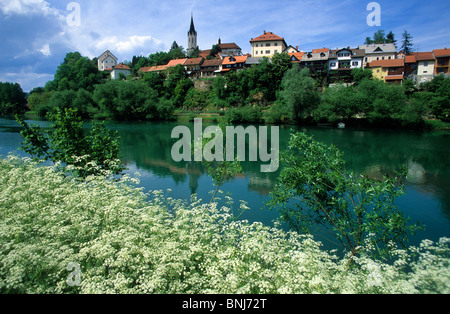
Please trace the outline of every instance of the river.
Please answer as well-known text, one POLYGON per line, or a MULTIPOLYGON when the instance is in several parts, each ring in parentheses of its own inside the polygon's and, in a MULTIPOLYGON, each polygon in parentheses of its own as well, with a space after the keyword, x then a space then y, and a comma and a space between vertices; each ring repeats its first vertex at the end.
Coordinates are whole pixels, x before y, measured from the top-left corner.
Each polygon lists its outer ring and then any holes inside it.
MULTIPOLYGON (((315 137, 315 139, 327 144, 333 144, 343 151, 348 169, 374 177, 380 177, 404 165, 408 167, 408 179, 405 183, 407 194, 398 199, 398 206, 413 222, 417 221, 425 225, 425 231, 420 231, 411 238, 411 244, 417 244, 423 239, 437 240, 442 237, 450 237, 450 131, 427 131, 344 129, 294 126, 280 126, 280 149, 286 148, 291 130, 299 130, 315 137)), ((122 159, 131 175, 138 172, 141 186, 148 191, 153 190, 172 190, 167 194, 173 198, 189 199, 193 192, 208 203, 215 188, 200 162, 176 162, 171 159, 171 147, 177 141, 171 138, 171 131, 180 123, 170 122, 107 122, 108 129, 118 130, 121 140, 121 151, 122 159)), ((237 215, 239 211, 239 200, 245 200, 250 208, 241 214, 240 219, 245 219, 251 222, 258 221, 270 226, 278 216, 278 212, 267 209, 264 205, 269 199, 279 173, 261 173, 260 168, 261 162, 242 162, 244 172, 220 188, 225 192, 221 195, 224 205, 228 194, 235 200, 234 210, 237 215)), ((0 123, 0 155, 4 156, 11 152, 24 156, 19 149, 21 141, 19 125, 13 119, 1 118, 0 123)), ((38 124, 45 128, 50 124, 45 121, 27 121, 38 124)), ((327 242, 326 238, 317 233, 316 239, 327 242)), ((183 123, 192 129, 193 123, 183 123)))

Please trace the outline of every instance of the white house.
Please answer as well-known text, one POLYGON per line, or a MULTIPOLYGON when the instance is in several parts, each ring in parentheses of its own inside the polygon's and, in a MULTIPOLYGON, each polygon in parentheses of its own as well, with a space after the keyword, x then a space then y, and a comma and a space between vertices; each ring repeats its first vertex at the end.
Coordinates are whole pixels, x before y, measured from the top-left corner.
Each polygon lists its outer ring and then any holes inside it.
POLYGON ((108 50, 98 57, 98 70, 100 71, 104 71, 108 69, 112 69, 114 67, 118 64, 118 59, 108 50))
POLYGON ((328 66, 329 70, 350 70, 354 68, 362 68, 364 60, 365 54, 365 50, 361 49, 357 49, 343 48, 345 49, 331 50, 329 51, 328 66))
POLYGON ((252 52, 251 57, 272 57, 276 53, 282 53, 288 47, 284 38, 277 35, 271 32, 264 31, 264 33, 256 38, 252 38, 250 41, 252 48, 252 52))
POLYGON ((131 73, 131 68, 130 68, 122 63, 121 63, 113 67, 113 68, 111 72, 111 78, 115 80, 117 80, 121 78, 121 74, 125 77, 129 76, 131 73))
POLYGON ((396 59, 397 50, 395 44, 391 43, 386 43, 384 44, 371 44, 361 45, 360 44, 359 49, 365 50, 365 60, 364 60, 367 66, 370 62, 377 60, 387 60, 396 59))

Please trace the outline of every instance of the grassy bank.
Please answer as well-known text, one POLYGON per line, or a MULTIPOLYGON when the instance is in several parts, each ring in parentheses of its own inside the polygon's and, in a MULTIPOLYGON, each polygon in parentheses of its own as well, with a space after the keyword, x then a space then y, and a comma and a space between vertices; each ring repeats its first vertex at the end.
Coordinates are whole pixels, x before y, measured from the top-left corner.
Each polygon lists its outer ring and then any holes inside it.
POLYGON ((436 243, 424 241, 420 247, 393 251, 393 263, 387 264, 362 254, 350 265, 347 258, 339 258, 334 254, 321 249, 321 245, 309 236, 301 236, 261 225, 234 220, 229 209, 206 205, 200 200, 180 201, 171 199, 159 192, 152 193, 150 198, 139 189, 131 186, 129 177, 116 182, 103 177, 88 177, 84 182, 67 178, 53 168, 40 166, 30 161, 10 156, 0 160, 0 293, 450 293, 450 272, 448 238, 436 243), (81 270, 81 285, 70 287, 66 281, 72 272, 66 269, 69 263, 77 263, 81 270))

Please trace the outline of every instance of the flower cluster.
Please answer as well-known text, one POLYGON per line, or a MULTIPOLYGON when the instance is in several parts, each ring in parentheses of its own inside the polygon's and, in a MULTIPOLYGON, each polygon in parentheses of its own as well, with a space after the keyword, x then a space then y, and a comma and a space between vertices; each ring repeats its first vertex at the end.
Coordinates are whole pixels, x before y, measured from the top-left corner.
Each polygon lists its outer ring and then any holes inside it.
MULTIPOLYGON (((392 261, 388 264, 371 258, 369 253, 353 256, 351 264, 348 257, 343 258, 321 248, 321 244, 311 237, 283 231, 277 228, 235 219, 227 207, 220 207, 215 203, 207 205, 194 197, 188 201, 172 200, 159 191, 147 194, 134 186, 126 176, 120 180, 111 180, 104 176, 91 176, 82 181, 63 175, 54 168, 39 165, 32 161, 10 156, 0 160, 0 293, 274 293, 450 293, 449 239, 443 239, 439 242, 424 241, 421 246, 402 250, 392 247, 392 261), (81 268, 81 282, 79 286, 69 286, 67 266, 76 262, 81 268)), ((240 209, 247 209, 243 202, 240 209)))

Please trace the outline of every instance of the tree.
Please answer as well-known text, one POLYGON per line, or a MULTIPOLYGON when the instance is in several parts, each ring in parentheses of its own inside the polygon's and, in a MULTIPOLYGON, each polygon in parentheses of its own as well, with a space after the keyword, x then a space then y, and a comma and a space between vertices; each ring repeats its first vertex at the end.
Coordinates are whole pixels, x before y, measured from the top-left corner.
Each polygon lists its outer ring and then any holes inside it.
POLYGON ((316 91, 316 81, 310 77, 309 69, 306 68, 301 70, 298 64, 295 64, 292 68, 287 71, 282 79, 280 95, 281 99, 289 109, 291 116, 291 120, 296 121, 309 116, 319 103, 319 97, 316 91))
POLYGON ((26 95, 23 91, 19 83, 0 82, 0 115, 6 115, 11 114, 22 113, 26 111, 26 103, 27 105, 26 95))
POLYGON ((49 113, 48 118, 52 121, 51 128, 46 135, 42 133, 39 126, 33 125, 28 125, 20 116, 16 115, 16 119, 23 128, 21 134, 24 139, 22 145, 22 149, 36 159, 50 160, 54 162, 64 162, 63 167, 70 165, 76 167, 72 170, 75 175, 83 178, 95 174, 101 174, 105 169, 115 174, 121 174, 124 168, 118 161, 119 155, 119 138, 117 132, 113 134, 104 126, 104 123, 93 122, 93 126, 90 134, 86 137, 81 118, 75 109, 70 109, 58 110, 54 113, 49 113))
POLYGON ((402 42, 401 51, 402 51, 407 55, 411 54, 413 51, 413 44, 412 40, 413 38, 405 29, 402 35, 402 42))
POLYGON ((271 206, 279 209, 283 220, 289 223, 292 228, 299 232, 309 233, 313 227, 319 225, 332 233, 354 257, 368 242, 380 249, 386 249, 381 245, 386 245, 391 241, 406 244, 408 234, 419 229, 418 225, 408 225, 403 213, 398 210, 395 202, 397 198, 404 193, 404 188, 400 181, 400 177, 390 178, 386 177, 378 181, 346 170, 343 155, 337 148, 319 143, 302 132, 292 133, 287 151, 281 153, 280 159, 282 170, 272 195, 271 206))
POLYGON ((396 41, 395 36, 393 32, 391 30, 388 35, 386 37, 386 43, 393 43, 396 47, 397 45, 396 46, 397 39, 396 41))

